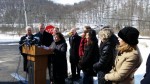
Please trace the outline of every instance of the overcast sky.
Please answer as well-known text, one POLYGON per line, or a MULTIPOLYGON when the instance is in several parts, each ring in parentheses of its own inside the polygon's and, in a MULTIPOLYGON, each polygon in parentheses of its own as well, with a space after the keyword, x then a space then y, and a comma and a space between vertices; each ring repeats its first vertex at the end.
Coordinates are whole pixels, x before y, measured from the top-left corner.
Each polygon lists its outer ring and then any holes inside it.
POLYGON ((56 3, 58 3, 66 5, 66 4, 73 5, 75 3, 77 3, 81 1, 85 1, 83 0, 50 0, 53 1, 56 3))

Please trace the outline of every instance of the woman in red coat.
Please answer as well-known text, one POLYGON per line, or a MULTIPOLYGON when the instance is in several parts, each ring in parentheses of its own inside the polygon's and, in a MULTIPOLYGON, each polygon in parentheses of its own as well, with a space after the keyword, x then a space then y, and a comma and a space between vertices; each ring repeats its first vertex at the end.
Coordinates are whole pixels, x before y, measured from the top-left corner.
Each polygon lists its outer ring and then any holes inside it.
POLYGON ((80 67, 83 71, 83 84, 93 84, 93 76, 97 75, 96 74, 95 72, 94 74, 93 68, 93 64, 97 62, 98 60, 99 55, 98 40, 96 36, 96 31, 94 30, 90 30, 87 34, 86 32, 86 37, 87 43, 85 44, 84 51, 84 55, 82 59, 80 60, 79 65, 80 67))
POLYGON ((83 57, 84 53, 84 47, 87 41, 86 40, 85 36, 88 31, 92 29, 91 28, 90 26, 85 26, 84 29, 84 31, 82 35, 79 47, 79 55, 80 59, 83 57))

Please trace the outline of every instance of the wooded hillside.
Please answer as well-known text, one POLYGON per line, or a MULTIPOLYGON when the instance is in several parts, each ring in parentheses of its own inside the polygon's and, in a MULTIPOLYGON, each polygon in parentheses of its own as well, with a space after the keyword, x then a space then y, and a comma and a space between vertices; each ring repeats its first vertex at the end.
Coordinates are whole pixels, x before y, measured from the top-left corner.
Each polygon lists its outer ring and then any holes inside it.
POLYGON ((0 0, 0 26, 3 24, 20 24, 19 28, 24 28, 25 26, 25 18, 24 13, 26 10, 27 15, 27 19, 28 25, 31 25, 35 23, 39 23, 42 22, 47 24, 52 23, 57 23, 62 29, 62 31, 68 29, 77 24, 94 24, 99 25, 103 24, 106 25, 110 25, 114 27, 119 30, 121 28, 126 25, 129 25, 137 27, 140 31, 145 34, 147 33, 148 35, 150 28, 150 1, 148 0, 86 0, 74 5, 64 5, 53 3, 52 1, 48 0, 24 0, 25 2, 25 9, 24 11, 24 7, 23 0, 0 0))

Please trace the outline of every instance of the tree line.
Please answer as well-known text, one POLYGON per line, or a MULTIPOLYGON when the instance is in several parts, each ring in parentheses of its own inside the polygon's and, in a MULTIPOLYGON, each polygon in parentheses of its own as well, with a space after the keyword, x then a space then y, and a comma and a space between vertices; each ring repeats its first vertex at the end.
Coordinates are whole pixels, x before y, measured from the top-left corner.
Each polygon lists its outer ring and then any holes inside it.
MULTIPOLYGON (((87 0, 77 3, 73 5, 65 5, 57 4, 49 0, 24 0, 25 2, 25 10, 27 14, 27 20, 29 25, 36 23, 42 22, 47 24, 52 23, 54 23, 58 25, 61 29, 61 31, 67 30, 71 28, 73 26, 80 23, 81 24, 85 24, 108 25, 113 26, 117 31, 121 28, 126 25, 134 26, 138 28, 142 35, 143 34, 149 34, 150 24, 150 9, 149 11, 150 5, 149 6, 150 1, 148 0, 87 0)), ((24 8, 23 4, 23 0, 0 0, 0 23, 2 28, 0 29, 7 29, 5 28, 4 28, 3 24, 19 24, 21 25, 17 26, 19 28, 24 28, 25 26, 24 8)), ((17 28, 13 26, 12 26, 13 29, 17 28)))

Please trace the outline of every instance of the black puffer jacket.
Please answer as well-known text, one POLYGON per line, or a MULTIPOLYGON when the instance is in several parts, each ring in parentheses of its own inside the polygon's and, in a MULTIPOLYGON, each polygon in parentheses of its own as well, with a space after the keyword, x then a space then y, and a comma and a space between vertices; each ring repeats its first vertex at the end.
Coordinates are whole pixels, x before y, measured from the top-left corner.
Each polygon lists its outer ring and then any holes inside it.
POLYGON ((99 56, 99 61, 93 65, 93 67, 96 72, 103 71, 101 72, 107 73, 111 70, 114 63, 114 60, 116 56, 116 46, 119 42, 118 43, 118 39, 116 39, 116 38, 113 34, 109 39, 109 40, 105 42, 101 42, 99 50, 100 58, 99 56))

